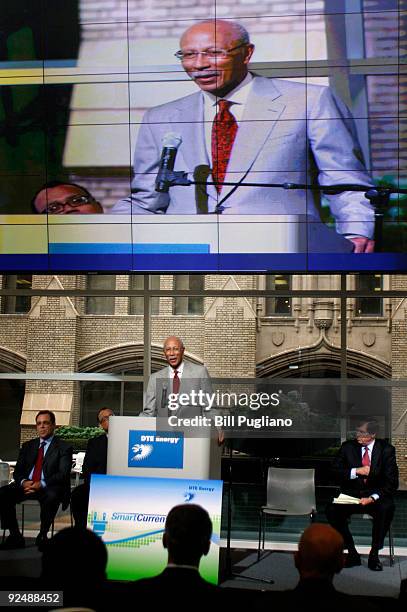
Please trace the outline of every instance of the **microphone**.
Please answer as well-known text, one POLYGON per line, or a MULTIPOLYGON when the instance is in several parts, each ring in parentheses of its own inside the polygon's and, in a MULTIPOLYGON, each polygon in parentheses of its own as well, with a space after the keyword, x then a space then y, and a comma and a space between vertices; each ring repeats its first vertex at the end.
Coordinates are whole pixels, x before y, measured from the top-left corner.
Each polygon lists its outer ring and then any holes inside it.
POLYGON ((182 141, 181 135, 174 132, 168 132, 162 139, 163 146, 159 168, 155 183, 155 191, 162 193, 168 193, 169 189, 168 173, 173 171, 174 167, 177 150, 182 141))
POLYGON ((165 410, 165 409, 167 402, 167 385, 165 384, 164 383, 162 387, 161 400, 161 410, 165 410))

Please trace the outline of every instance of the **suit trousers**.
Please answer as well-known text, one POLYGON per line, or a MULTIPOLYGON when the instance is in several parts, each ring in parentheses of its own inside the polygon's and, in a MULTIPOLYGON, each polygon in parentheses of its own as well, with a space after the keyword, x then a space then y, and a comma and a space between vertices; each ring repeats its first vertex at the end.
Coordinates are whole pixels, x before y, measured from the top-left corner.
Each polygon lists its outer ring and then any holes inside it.
POLYGON ((76 527, 86 528, 87 524, 88 507, 89 497, 89 490, 90 492, 89 484, 84 483, 79 485, 72 491, 71 498, 71 505, 72 513, 76 527))
POLYGON ((19 528, 16 513, 16 504, 29 499, 39 500, 40 506, 40 519, 41 525, 40 530, 44 535, 48 532, 57 512, 62 496, 62 491, 60 487, 46 487, 39 490, 38 492, 27 495, 24 494, 23 487, 15 483, 10 484, 0 488, 0 516, 2 529, 8 529, 11 533, 15 533, 19 532, 19 528))
POLYGON ((366 506, 354 504, 335 504, 331 503, 326 509, 326 513, 329 523, 342 535, 346 548, 352 552, 355 548, 354 542, 349 527, 349 519, 354 514, 369 514, 372 518, 372 549, 377 551, 384 547, 384 540, 393 518, 395 509, 393 499, 389 497, 383 497, 366 506))

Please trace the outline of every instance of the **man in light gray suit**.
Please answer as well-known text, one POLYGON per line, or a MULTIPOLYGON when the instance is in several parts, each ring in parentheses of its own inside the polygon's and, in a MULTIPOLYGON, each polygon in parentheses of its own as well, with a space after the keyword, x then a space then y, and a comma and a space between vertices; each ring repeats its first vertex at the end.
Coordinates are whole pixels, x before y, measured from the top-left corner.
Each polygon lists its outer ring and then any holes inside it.
POLYGON ((164 355, 169 365, 150 376, 143 409, 141 416, 166 417, 170 414, 175 414, 179 417, 186 416, 191 417, 205 413, 209 417, 211 411, 205 412, 206 403, 196 405, 181 406, 174 412, 168 411, 168 398, 173 393, 180 393, 191 394, 192 391, 197 392, 212 393, 212 389, 209 374, 205 366, 191 363, 183 360, 185 348, 181 339, 175 336, 170 336, 164 342, 164 355))
MULTIPOLYGON (((140 214, 190 214, 203 213, 281 215, 307 215, 307 219, 318 221, 319 196, 317 192, 252 186, 247 188, 244 183, 303 183, 324 185, 343 184, 372 185, 371 179, 365 169, 350 116, 345 106, 334 98, 329 88, 257 76, 247 71, 254 49, 246 30, 236 22, 216 19, 198 23, 187 29, 181 37, 180 50, 176 53, 188 75, 195 81, 201 91, 166 104, 152 108, 145 113, 136 144, 131 196, 117 203, 112 212, 140 214), (167 194, 155 192, 155 179, 159 168, 163 137, 173 131, 182 138, 173 170, 184 170, 195 180, 209 179, 218 185, 172 186, 167 194), (214 172, 216 153, 214 146, 213 128, 221 109, 221 100, 226 101, 236 127, 229 155, 224 164, 225 173, 220 175, 214 172)), ((355 252, 373 252, 374 209, 362 192, 345 192, 328 196, 336 224, 336 231, 353 243, 355 252)))

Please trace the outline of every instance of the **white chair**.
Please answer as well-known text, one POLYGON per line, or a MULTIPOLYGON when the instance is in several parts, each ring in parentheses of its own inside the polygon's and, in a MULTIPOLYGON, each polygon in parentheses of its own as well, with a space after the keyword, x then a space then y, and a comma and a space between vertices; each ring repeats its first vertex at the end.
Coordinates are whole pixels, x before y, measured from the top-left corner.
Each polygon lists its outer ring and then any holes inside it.
POLYGON ((86 452, 77 452, 79 453, 73 455, 73 461, 72 472, 75 473, 75 485, 76 487, 79 483, 80 476, 82 473, 83 464, 86 452))
POLYGON ((0 487, 3 486, 8 485, 10 481, 10 466, 8 462, 3 462, 5 461, 0 460, 0 487))
POLYGON ((312 523, 316 513, 315 490, 315 469, 280 468, 271 467, 268 469, 267 484, 267 500, 266 505, 261 507, 259 515, 258 560, 260 559, 261 550, 264 550, 265 540, 265 518, 267 515, 278 516, 309 516, 312 523))

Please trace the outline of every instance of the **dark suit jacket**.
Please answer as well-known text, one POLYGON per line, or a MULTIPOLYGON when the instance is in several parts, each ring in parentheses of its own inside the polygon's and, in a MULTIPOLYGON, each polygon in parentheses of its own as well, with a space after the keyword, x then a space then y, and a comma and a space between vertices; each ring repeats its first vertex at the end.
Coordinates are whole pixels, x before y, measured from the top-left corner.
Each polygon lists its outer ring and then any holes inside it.
MULTIPOLYGON (((387 597, 376 597, 359 595, 347 594, 337 591, 333 585, 329 580, 316 578, 308 578, 306 579, 301 579, 297 585, 293 590, 289 591, 280 592, 279 604, 290 609, 302 609, 306 610, 311 609, 316 612, 326 612, 327 609, 331 612, 357 612, 361 610, 368 612, 391 611, 397 609, 397 600, 387 597)), ((270 603, 274 601, 273 597, 274 593, 269 591, 271 596, 270 603)))
POLYGON ((171 609, 184 610, 191 610, 197 600, 203 605, 210 603, 214 604, 222 598, 223 589, 208 582, 202 578, 197 570, 186 568, 172 568, 165 568, 163 572, 157 576, 138 580, 129 585, 129 594, 136 597, 136 602, 141 597, 154 596, 155 607, 159 608, 158 604, 162 604, 171 609))
POLYGON ((374 493, 378 493, 380 497, 392 497, 398 488, 398 469, 396 461, 395 448, 384 440, 376 438, 373 448, 371 460, 370 473, 364 484, 364 477, 360 476, 354 479, 350 479, 350 471, 352 467, 362 467, 362 456, 361 445, 355 440, 347 441, 343 443, 336 458, 333 463, 333 471, 340 486, 343 493, 357 497, 368 497, 374 493))
MULTIPOLYGON (((66 442, 55 436, 54 437, 44 457, 43 466, 43 473, 45 482, 47 487, 56 487, 60 489, 61 493, 61 498, 64 502, 70 498, 70 476, 72 465, 72 447, 66 442)), ((23 443, 19 453, 13 476, 16 483, 19 484, 24 479, 28 479, 36 460, 40 442, 38 437, 36 439, 23 443)))
POLYGON ((106 434, 103 434, 97 437, 89 439, 83 464, 82 471, 86 484, 90 484, 90 477, 92 473, 101 474, 106 474, 107 464, 107 449, 108 439, 106 434))

